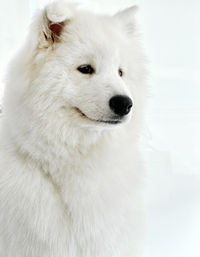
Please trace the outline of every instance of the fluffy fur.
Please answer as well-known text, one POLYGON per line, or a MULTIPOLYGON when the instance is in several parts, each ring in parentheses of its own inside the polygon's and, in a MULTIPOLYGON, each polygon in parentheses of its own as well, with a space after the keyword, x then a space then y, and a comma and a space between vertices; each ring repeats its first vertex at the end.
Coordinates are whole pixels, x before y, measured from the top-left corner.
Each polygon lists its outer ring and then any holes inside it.
POLYGON ((144 59, 135 28, 135 6, 111 16, 102 16, 89 13, 69 4, 54 2, 38 13, 31 27, 27 41, 10 66, 4 98, 4 113, 1 126, 0 151, 0 256, 6 257, 141 257, 142 223, 141 200, 140 196, 141 182, 144 176, 138 148, 138 139, 142 129, 143 111, 146 94, 144 59), (108 104, 110 98, 117 94, 130 96, 133 101, 132 111, 118 124, 101 123, 97 120, 109 120, 112 114, 108 104), (83 64, 91 64, 95 69, 95 73, 91 75, 82 74, 76 68, 83 64), (118 68, 123 69, 123 76, 119 77, 118 68), (76 108, 86 115, 82 115, 76 108))

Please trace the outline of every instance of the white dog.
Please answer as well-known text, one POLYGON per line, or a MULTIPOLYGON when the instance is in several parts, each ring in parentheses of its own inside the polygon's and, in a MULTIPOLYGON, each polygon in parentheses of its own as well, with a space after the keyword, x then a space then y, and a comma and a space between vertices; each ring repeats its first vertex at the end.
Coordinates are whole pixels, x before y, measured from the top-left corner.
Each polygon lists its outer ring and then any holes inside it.
POLYGON ((33 23, 26 43, 13 62, 9 70, 4 99, 4 114, 2 120, 0 144, 0 257, 132 257, 141 256, 142 226, 141 197, 140 199, 141 184, 144 174, 138 147, 138 139, 142 129, 143 108, 147 93, 145 78, 145 59, 142 53, 135 26, 135 15, 136 7, 131 7, 112 16, 95 15, 82 10, 71 4, 53 2, 39 13, 33 23))

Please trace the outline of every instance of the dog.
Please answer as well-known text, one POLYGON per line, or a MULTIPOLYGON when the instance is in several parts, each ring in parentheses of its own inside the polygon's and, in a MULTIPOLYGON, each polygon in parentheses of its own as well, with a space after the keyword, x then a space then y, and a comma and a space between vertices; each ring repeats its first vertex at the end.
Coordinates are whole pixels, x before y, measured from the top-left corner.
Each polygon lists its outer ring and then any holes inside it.
POLYGON ((135 18, 137 7, 133 6, 119 12, 112 16, 95 14, 86 11, 73 4, 64 2, 53 2, 38 12, 33 21, 26 42, 9 65, 3 105, 4 109, 1 122, 0 149, 0 257, 142 257, 143 233, 142 186, 145 173, 141 154, 139 150, 139 140, 143 126, 145 104, 147 96, 146 75, 146 62, 141 45, 135 18))

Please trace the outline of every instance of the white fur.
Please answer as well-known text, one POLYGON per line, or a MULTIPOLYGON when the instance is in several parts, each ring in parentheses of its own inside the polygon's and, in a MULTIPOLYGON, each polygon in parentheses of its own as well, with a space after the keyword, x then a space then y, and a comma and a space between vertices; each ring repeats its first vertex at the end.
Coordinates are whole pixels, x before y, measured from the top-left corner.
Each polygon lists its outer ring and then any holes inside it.
POLYGON ((126 10, 112 17, 95 15, 75 8, 70 5, 64 7, 56 3, 38 14, 32 26, 27 41, 10 66, 4 99, 4 113, 1 126, 0 163, 0 257, 140 257, 142 237, 141 184, 144 174, 138 147, 138 140, 142 128, 143 108, 147 93, 145 82, 146 72, 144 66, 145 59, 141 52, 133 16, 136 8, 126 10), (125 94, 133 99, 133 109, 121 125, 106 124, 92 120, 108 120, 112 114, 108 104, 109 99, 116 94, 125 94), (63 30, 58 40, 54 43, 50 37, 51 32, 48 27, 48 18, 52 22, 65 22, 63 30), (95 67, 95 75, 84 75, 77 71, 78 66, 88 63, 95 67), (72 107, 77 107, 91 119, 83 117, 72 107), (119 66, 124 70, 124 76, 120 77, 118 73, 119 66))
POLYGON ((54 2, 46 7, 46 13, 49 20, 53 22, 60 22, 64 21, 73 17, 73 10, 75 6, 67 4, 67 2, 62 0, 60 0, 60 3, 54 2))

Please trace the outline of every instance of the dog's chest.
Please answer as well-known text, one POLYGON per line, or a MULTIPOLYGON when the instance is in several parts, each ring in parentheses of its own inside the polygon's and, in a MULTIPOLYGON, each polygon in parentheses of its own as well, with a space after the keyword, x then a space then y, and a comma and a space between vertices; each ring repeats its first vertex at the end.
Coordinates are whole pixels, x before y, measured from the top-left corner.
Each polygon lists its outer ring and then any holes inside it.
POLYGON ((78 256, 85 257, 99 256, 103 257, 120 256, 130 249, 130 244, 133 244, 132 232, 137 221, 136 216, 137 203, 135 198, 133 181, 131 177, 121 176, 122 174, 116 169, 114 170, 105 170, 97 175, 93 174, 89 176, 84 176, 76 177, 76 183, 70 182, 68 190, 66 189, 63 195, 64 204, 66 208, 67 218, 69 218, 71 235, 75 243, 75 247, 79 254, 78 256), (106 177, 105 174, 106 172, 109 172, 106 177))

